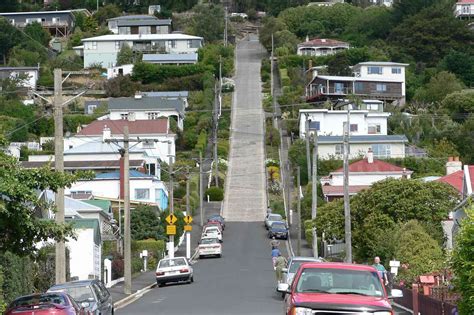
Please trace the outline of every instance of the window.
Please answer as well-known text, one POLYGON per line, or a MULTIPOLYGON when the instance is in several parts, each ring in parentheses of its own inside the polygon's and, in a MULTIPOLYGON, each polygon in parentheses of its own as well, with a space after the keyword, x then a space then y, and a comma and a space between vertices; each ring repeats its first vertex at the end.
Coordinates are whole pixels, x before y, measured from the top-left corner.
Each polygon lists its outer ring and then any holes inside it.
POLYGON ((373 146, 372 144, 372 149, 374 156, 374 157, 383 158, 387 158, 391 156, 391 149, 390 144, 374 144, 373 146))
POLYGON ((139 34, 151 34, 151 26, 140 26, 139 29, 139 34))
POLYGON ((121 120, 128 120, 128 113, 122 113, 124 114, 120 114, 121 118, 121 120))
POLYGON ((379 124, 369 124, 368 127, 368 134, 380 134, 381 132, 381 125, 379 124))
POLYGON ((338 82, 334 83, 334 93, 340 94, 344 93, 344 83, 336 83, 338 82))
POLYGON ((146 140, 142 142, 142 147, 145 148, 150 149, 155 147, 154 141, 150 141, 146 140))
POLYGON ((192 40, 187 40, 187 48, 192 48, 192 40))
POLYGON ((89 114, 93 114, 94 112, 97 107, 97 105, 90 105, 89 104, 87 113, 89 114))
POLYGON ((466 14, 470 14, 470 5, 463 5, 462 8, 462 13, 466 14))
POLYGON ((376 91, 379 92, 386 92, 387 90, 387 85, 383 83, 380 83, 376 84, 376 91))
POLYGON ((97 50, 97 42, 95 41, 91 41, 93 42, 89 42, 89 49, 92 50, 97 50))
POLYGON ((356 93, 358 92, 362 92, 364 90, 364 86, 363 82, 355 82, 354 87, 356 93))
POLYGON ((138 200, 145 200, 150 198, 150 191, 149 189, 145 189, 139 188, 141 189, 135 189, 135 199, 138 200))
MULTIPOLYGON (((358 124, 350 124, 350 132, 357 132, 358 130, 358 124)), ((345 134, 347 126, 347 122, 343 122, 343 131, 345 134)))
POLYGON ((344 152, 344 145, 342 144, 336 144, 335 150, 335 154, 337 155, 339 154, 343 154, 344 152))
POLYGON ((176 40, 170 40, 169 42, 169 46, 172 48, 176 48, 176 40))
POLYGON ((401 68, 399 67, 394 67, 391 69, 392 73, 393 74, 401 74, 401 68))
POLYGON ((369 66, 368 69, 368 74, 379 74, 381 75, 383 73, 382 68, 383 67, 375 66, 369 66))
POLYGON ((159 112, 149 112, 148 114, 147 112, 148 120, 155 120, 159 118, 159 112))
POLYGON ((320 131, 320 122, 318 121, 309 121, 309 130, 313 130, 320 131))
POLYGON ((115 41, 115 50, 118 51, 121 49, 121 42, 119 41, 115 41))
POLYGON ((114 29, 117 28, 117 22, 115 21, 110 21, 109 23, 109 27, 110 29, 114 29))
POLYGON ((380 106, 382 105, 376 104, 372 104, 368 103, 367 105, 366 103, 367 110, 374 111, 378 111, 380 106))
POLYGON ((15 25, 15 19, 9 19, 10 23, 13 25, 15 25))

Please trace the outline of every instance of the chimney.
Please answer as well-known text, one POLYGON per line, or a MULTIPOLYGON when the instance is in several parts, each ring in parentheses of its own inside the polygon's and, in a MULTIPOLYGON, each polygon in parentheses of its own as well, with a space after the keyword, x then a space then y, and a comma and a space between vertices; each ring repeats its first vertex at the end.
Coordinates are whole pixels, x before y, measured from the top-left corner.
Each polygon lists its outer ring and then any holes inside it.
POLYGON ((405 166, 403 169, 402 179, 407 179, 408 178, 405 166))
POLYGON ((128 115, 128 121, 135 121, 135 112, 129 112, 128 115))
POLYGON ((307 34, 306 38, 306 42, 309 42, 309 36, 307 34))
POLYGON ((323 43, 326 43, 326 39, 321 39, 322 44, 323 43))
POLYGON ((459 157, 448 157, 448 161, 446 164, 446 175, 449 175, 458 171, 462 170, 462 163, 463 162, 459 161, 459 157))
POLYGON ((369 164, 372 164, 374 161, 373 152, 371 148, 369 148, 367 154, 367 160, 369 164))
POLYGON ((103 142, 105 142, 110 139, 111 139, 111 129, 106 126, 108 125, 105 125, 103 129, 103 135, 102 133, 103 138, 103 142))
POLYGON ((119 173, 120 181, 120 193, 119 191, 120 197, 118 198, 123 199, 124 199, 124 158, 125 157, 121 156, 119 161, 120 169, 119 173))
POLYGON ((135 93, 134 98, 136 100, 141 100, 143 98, 143 94, 142 96, 141 91, 140 93, 139 91, 135 93))

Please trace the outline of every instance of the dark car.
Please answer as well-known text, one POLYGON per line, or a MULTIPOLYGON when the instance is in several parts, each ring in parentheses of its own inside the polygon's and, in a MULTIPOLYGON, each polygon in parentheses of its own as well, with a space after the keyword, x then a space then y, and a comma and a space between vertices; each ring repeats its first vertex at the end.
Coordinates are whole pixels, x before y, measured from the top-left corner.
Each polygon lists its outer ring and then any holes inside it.
POLYGON ((225 230, 225 220, 221 215, 215 214, 208 217, 208 222, 213 221, 218 221, 221 225, 223 230, 224 228, 225 230))
POLYGON ((288 227, 287 227, 285 222, 279 221, 272 223, 268 231, 268 234, 269 238, 276 237, 274 238, 288 239, 288 227))
POLYGON ((111 295, 103 283, 98 280, 80 280, 52 286, 47 292, 63 292, 68 294, 74 298, 74 300, 87 310, 96 315, 110 315, 114 314, 114 309, 111 295))
POLYGON ((52 293, 34 294, 20 297, 11 302, 4 315, 81 315, 85 315, 89 313, 81 308, 72 297, 65 293, 59 292, 52 293))

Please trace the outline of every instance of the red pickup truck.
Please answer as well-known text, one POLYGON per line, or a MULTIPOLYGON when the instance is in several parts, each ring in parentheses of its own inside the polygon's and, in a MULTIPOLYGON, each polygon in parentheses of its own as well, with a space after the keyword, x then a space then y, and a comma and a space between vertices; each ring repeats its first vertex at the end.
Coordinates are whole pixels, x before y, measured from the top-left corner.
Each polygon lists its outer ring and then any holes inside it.
POLYGON ((282 283, 278 285, 278 292, 285 293, 285 315, 313 315, 322 314, 326 315, 335 314, 340 314, 394 315, 389 299, 402 296, 402 292, 398 290, 391 290, 391 296, 388 296, 382 281, 375 268, 365 265, 337 263, 324 263, 313 262, 301 264, 291 284, 282 283))

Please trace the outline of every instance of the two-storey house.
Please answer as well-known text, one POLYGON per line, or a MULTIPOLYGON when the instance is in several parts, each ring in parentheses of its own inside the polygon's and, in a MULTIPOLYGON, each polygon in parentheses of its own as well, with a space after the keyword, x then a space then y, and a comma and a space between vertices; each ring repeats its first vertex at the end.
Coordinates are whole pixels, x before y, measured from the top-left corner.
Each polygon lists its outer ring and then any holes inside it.
POLYGON ((172 32, 172 19, 159 19, 152 15, 128 15, 126 16, 121 16, 113 18, 107 20, 107 24, 110 31, 115 34, 127 35, 130 34, 168 34, 172 32))
POLYGON ((315 71, 312 79, 306 88, 306 97, 308 101, 325 100, 334 100, 344 98, 350 95, 354 95, 364 98, 376 99, 401 105, 405 103, 406 90, 405 85, 405 69, 409 64, 405 64, 392 62, 363 62, 353 66, 353 76, 342 76, 320 75, 315 71))
POLYGON ((465 19, 469 19, 474 18, 474 0, 458 0, 454 6, 454 13, 456 18, 465 19))
POLYGON ((305 42, 298 44, 297 49, 297 55, 316 56, 322 56, 335 54, 346 49, 349 49, 350 47, 349 43, 333 39, 323 39, 317 38, 310 40, 307 38, 305 42))
POLYGON ((184 34, 132 34, 128 35, 105 35, 96 37, 88 38, 82 40, 83 44, 84 68, 88 68, 94 65, 101 65, 102 67, 109 68, 115 66, 117 61, 117 56, 123 46, 128 45, 134 52, 146 54, 162 53, 173 54, 181 54, 196 53, 203 43, 203 38, 184 34))

